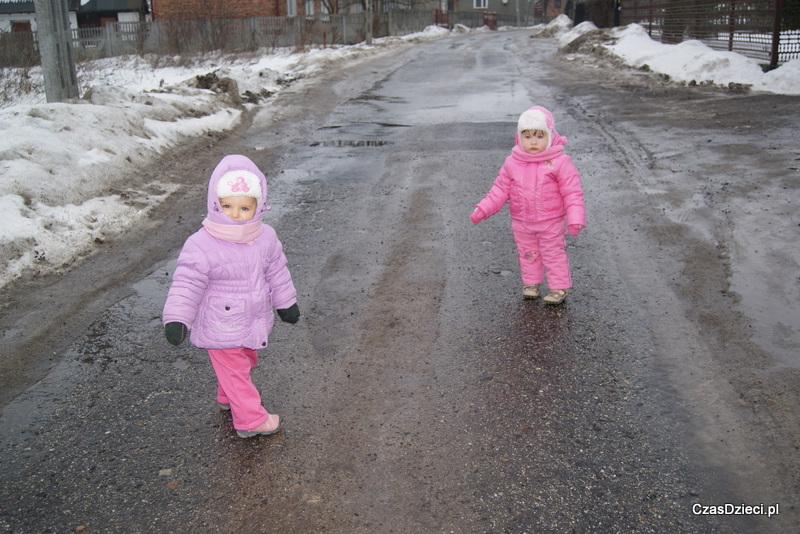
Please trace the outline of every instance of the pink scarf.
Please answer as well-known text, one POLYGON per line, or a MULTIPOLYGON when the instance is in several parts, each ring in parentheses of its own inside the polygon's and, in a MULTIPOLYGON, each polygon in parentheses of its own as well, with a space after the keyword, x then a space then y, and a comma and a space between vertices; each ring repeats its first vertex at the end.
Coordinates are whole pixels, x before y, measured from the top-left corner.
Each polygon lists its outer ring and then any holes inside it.
POLYGON ((261 233, 263 229, 263 224, 260 219, 241 225, 234 225, 215 223, 206 218, 202 223, 204 228, 213 236, 219 239, 235 243, 241 243, 252 244, 261 233))
POLYGON ((512 156, 516 159, 528 163, 537 162, 541 162, 553 159, 563 153, 564 149, 563 145, 552 146, 545 150, 536 154, 531 154, 524 151, 521 146, 515 145, 512 149, 512 156))
POLYGON ((518 160, 526 163, 541 162, 553 159, 560 155, 564 152, 564 147, 567 143, 567 138, 560 135, 553 129, 552 133, 553 137, 552 142, 550 147, 541 152, 536 154, 532 154, 525 152, 520 143, 519 134, 515 135, 515 145, 512 149, 512 156, 518 160))

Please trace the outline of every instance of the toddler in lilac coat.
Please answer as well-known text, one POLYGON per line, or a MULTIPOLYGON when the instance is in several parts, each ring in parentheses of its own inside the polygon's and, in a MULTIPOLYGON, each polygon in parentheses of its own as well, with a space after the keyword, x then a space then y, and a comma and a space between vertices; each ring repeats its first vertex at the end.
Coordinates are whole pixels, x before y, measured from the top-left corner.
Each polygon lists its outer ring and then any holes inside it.
POLYGON ((579 174, 570 157, 563 153, 567 140, 556 132, 553 116, 546 108, 535 106, 521 114, 517 126, 516 142, 487 195, 476 206, 470 220, 476 224, 498 212, 507 202, 512 221, 511 225, 518 252, 525 298, 536 298, 546 273, 549 291, 543 300, 550 305, 563 303, 572 284, 566 248, 565 232, 575 236, 586 226, 584 199, 579 174))
POLYGON ((230 409, 237 434, 244 438, 275 433, 282 426, 280 417, 265 410, 249 374, 258 361, 257 349, 267 348, 269 334, 274 324, 274 308, 284 322, 297 323, 299 316, 296 293, 281 244, 274 229, 260 220, 267 209, 267 184, 264 175, 250 159, 241 155, 230 155, 223 158, 213 172, 209 183, 207 203, 208 213, 201 229, 187 239, 180 254, 162 315, 167 340, 174 345, 181 344, 189 331, 192 344, 208 351, 218 381, 217 400, 223 409, 230 409))

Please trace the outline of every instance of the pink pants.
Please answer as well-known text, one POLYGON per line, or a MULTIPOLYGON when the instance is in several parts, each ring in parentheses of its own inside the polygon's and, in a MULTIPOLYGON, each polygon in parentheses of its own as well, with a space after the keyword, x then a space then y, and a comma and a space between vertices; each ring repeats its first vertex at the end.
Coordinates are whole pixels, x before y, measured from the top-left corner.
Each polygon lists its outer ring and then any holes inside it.
POLYGON ((234 428, 238 430, 252 430, 268 420, 269 414, 261 404, 260 394, 252 382, 250 375, 251 370, 257 365, 258 355, 255 350, 239 347, 228 349, 207 349, 218 381, 217 401, 222 404, 230 404, 234 428))
POLYGON ((549 289, 569 289, 572 285, 568 258, 566 251, 566 242, 565 238, 566 228, 564 220, 560 218, 552 220, 530 223, 512 220, 512 230, 518 250, 523 285, 530 285, 542 283, 546 274, 549 289))

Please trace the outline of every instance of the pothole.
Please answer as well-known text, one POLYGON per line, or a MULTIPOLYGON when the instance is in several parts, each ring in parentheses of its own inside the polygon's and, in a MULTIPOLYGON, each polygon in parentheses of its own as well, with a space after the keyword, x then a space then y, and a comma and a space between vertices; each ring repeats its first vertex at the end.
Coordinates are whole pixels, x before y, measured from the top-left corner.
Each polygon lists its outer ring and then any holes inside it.
POLYGON ((315 142, 310 144, 310 146, 341 147, 371 147, 382 146, 392 144, 392 141, 376 140, 334 140, 330 141, 315 142))

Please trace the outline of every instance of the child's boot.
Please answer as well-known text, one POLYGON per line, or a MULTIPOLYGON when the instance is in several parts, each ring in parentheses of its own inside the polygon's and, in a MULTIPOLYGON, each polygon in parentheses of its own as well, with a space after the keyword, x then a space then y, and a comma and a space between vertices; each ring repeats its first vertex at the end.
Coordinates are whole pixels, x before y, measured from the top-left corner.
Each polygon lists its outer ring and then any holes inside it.
POLYGON ((543 299, 545 303, 552 304, 559 304, 563 302, 567 296, 568 292, 568 289, 551 289, 547 295, 543 299))
POLYGON ((523 294, 524 298, 529 299, 534 299, 538 297, 540 284, 533 284, 531 285, 524 285, 523 290, 523 294))
POLYGON ((257 427, 249 431, 243 430, 237 430, 237 435, 241 438, 247 438, 259 435, 270 435, 279 431, 282 423, 280 416, 274 414, 270 414, 268 420, 257 427))

